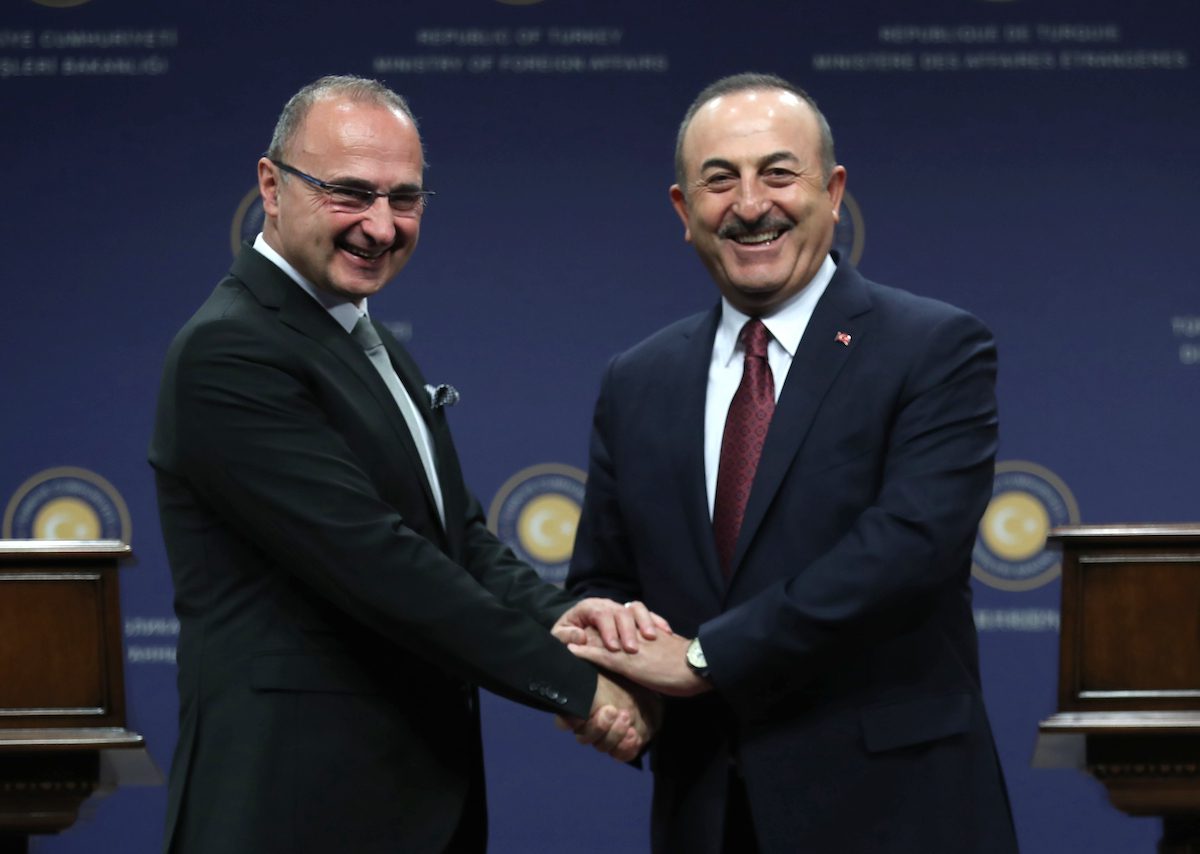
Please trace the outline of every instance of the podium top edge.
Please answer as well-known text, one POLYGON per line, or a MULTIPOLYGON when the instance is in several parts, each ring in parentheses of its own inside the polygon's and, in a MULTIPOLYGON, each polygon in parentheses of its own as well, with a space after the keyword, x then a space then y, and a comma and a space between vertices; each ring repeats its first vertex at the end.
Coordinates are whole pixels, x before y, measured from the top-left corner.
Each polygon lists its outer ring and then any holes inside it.
POLYGON ((61 540, 39 539, 0 539, 0 559, 7 557, 38 558, 69 557, 111 557, 120 558, 132 556, 131 546, 119 540, 61 540))
POLYGON ((1166 734, 1170 733, 1195 735, 1200 734, 1200 710, 1153 711, 1145 710, 1109 711, 1059 712, 1039 722, 1039 733, 1043 735, 1052 734, 1081 734, 1088 735, 1153 733, 1166 734))
POLYGON ((104 750, 145 748, 145 738, 139 733, 121 728, 51 728, 36 729, 27 728, 15 729, 0 728, 0 752, 26 752, 30 750, 104 750))
POLYGON ((1200 523, 1140 523, 1135 524, 1079 525, 1054 527, 1047 535, 1048 542, 1052 543, 1090 541, 1120 545, 1136 541, 1200 541, 1200 523))

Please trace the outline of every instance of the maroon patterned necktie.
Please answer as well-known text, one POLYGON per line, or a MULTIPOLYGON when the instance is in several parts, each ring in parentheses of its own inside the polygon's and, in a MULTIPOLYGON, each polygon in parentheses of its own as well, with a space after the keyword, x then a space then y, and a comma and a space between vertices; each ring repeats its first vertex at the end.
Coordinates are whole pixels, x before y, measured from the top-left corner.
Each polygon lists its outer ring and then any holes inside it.
POLYGON ((728 411, 721 449, 713 513, 714 536, 722 570, 726 578, 730 577, 732 559, 761 452, 775 406, 774 381, 767 357, 767 348, 771 335, 759 319, 750 319, 739 334, 745 349, 743 376, 728 411))

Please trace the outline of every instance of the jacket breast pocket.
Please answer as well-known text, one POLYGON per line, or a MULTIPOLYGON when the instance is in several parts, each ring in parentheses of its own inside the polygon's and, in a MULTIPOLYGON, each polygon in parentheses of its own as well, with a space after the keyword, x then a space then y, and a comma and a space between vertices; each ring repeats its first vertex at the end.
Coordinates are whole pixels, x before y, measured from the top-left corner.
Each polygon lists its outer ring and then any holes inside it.
POLYGON ((879 752, 913 746, 965 733, 971 728, 973 697, 968 692, 934 697, 925 697, 870 707, 862 710, 860 717, 862 735, 867 752, 879 752))

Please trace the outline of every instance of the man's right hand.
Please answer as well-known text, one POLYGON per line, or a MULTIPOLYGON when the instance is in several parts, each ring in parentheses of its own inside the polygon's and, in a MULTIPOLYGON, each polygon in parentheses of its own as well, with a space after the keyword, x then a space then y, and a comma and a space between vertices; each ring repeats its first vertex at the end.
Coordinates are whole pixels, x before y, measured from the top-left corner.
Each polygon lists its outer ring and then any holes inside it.
POLYGON ((555 722, 560 728, 573 730, 579 743, 588 744, 622 762, 630 761, 639 755, 656 732, 661 719, 661 704, 657 695, 628 683, 619 683, 605 673, 600 673, 590 715, 587 720, 558 717, 555 722))

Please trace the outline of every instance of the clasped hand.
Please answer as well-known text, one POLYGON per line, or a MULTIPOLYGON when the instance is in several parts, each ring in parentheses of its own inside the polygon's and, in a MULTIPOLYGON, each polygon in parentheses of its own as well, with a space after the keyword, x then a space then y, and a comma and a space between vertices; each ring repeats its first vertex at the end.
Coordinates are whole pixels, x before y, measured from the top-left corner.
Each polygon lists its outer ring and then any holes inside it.
POLYGON ((574 731, 578 741, 591 745, 621 761, 629 761, 641 752, 657 730, 661 717, 661 702, 656 692, 676 696, 692 696, 712 687, 687 667, 685 655, 689 640, 673 634, 667 621, 637 601, 622 605, 606 599, 585 599, 566 612, 551 630, 575 654, 608 672, 599 674, 597 689, 588 720, 558 717, 558 727, 574 731))

